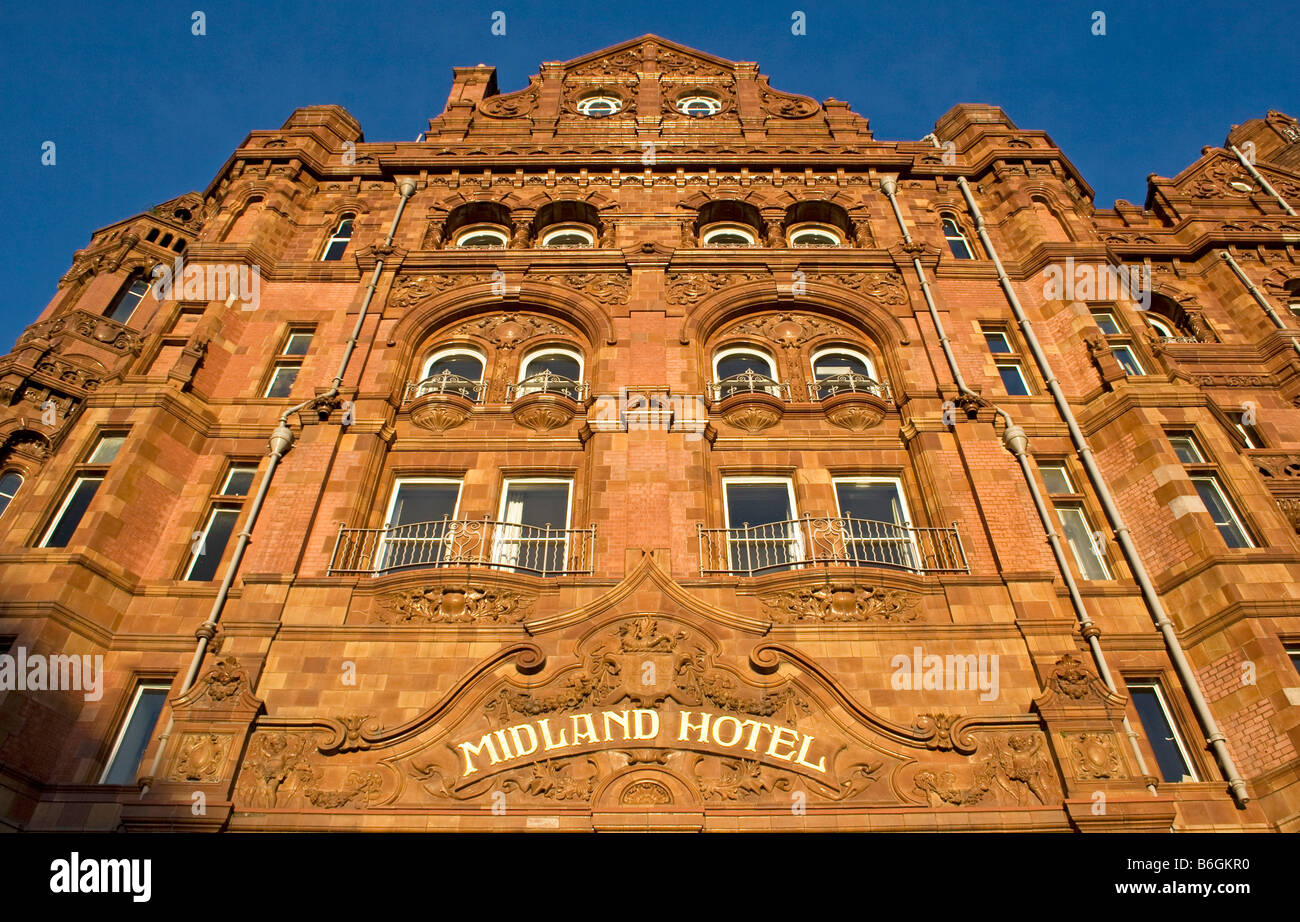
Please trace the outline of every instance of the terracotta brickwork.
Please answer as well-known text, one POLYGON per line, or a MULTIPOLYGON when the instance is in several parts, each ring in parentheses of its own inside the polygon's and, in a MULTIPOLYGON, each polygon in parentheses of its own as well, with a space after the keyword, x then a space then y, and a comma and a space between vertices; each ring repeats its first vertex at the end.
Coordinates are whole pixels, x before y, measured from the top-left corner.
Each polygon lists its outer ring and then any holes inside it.
POLYGON ((758 69, 649 36, 541 69, 523 90, 501 93, 493 67, 456 68, 447 104, 418 142, 370 141, 339 106, 302 107, 277 130, 253 130, 209 185, 92 234, 49 303, 0 364, 0 472, 15 489, 0 514, 0 638, 28 663, 75 655, 103 667, 98 690, 22 686, 0 658, 0 814, 11 829, 1300 830, 1300 555, 1300 253, 1300 126, 1281 112, 1245 122, 1175 178, 1151 177, 1146 203, 1097 208, 1089 185, 1044 132, 1018 127, 997 107, 959 104, 938 121, 933 140, 880 141, 847 103, 779 92, 758 69), (1030 469, 1081 600, 1076 611, 1021 467, 1004 443, 1008 416, 1027 435, 1030 469), (519 483, 569 485, 560 506, 533 506, 519 483), (132 709, 151 682, 167 690, 156 722, 132 709), (451 506, 419 506, 411 483, 450 489, 451 506), (1156 687, 1164 718, 1136 706, 1129 684, 1156 687), (282 420, 292 441, 273 458, 268 441, 282 420), (1169 617, 1176 647, 1159 633, 1154 598, 1169 617), (1131 290, 1105 287, 1118 270, 1142 281, 1131 290), (1090 480, 1071 420, 1103 480, 1090 480), (728 355, 761 377, 731 378, 728 355), (987 241, 957 179, 967 180, 987 241), (1004 383, 1012 363, 1029 393, 1004 383))

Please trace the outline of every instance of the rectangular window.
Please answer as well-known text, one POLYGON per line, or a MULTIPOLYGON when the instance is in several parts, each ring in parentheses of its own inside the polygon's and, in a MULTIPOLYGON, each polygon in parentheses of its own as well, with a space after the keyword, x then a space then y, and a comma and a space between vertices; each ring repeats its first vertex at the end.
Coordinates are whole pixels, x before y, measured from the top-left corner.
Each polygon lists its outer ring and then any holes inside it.
POLYGON ((840 516, 843 520, 847 555, 850 560, 861 565, 885 565, 916 569, 919 556, 908 525, 909 518, 900 483, 896 479, 869 479, 838 480, 834 483, 840 516))
POLYGON ((125 440, 125 434, 105 434, 100 437, 85 463, 93 465, 108 465, 114 461, 125 440))
POLYGON ((795 502, 792 482, 787 479, 761 478, 744 478, 724 481, 724 503, 729 539, 730 569, 751 574, 788 568, 802 557, 801 539, 795 522, 795 502))
POLYGON ((1185 464, 1205 464, 1205 459, 1199 448, 1198 444, 1192 435, 1185 433, 1169 433, 1169 441, 1180 461, 1185 464))
POLYGON ((313 330, 292 330, 288 336, 280 355, 289 356, 303 356, 307 354, 314 335, 313 330))
POLYGON ((450 523, 456 518, 461 487, 461 480, 443 478, 407 478, 396 481, 386 518, 386 531, 379 559, 381 570, 415 566, 436 566, 444 560, 452 536, 450 523))
POLYGON ((69 490, 40 543, 41 547, 59 548, 66 547, 75 532, 97 491, 105 478, 103 474, 91 474, 78 477, 69 490))
POLYGON ((493 562, 504 567, 545 575, 565 572, 567 568, 567 535, 571 505, 571 482, 567 480, 545 479, 508 480, 504 483, 497 533, 493 549, 493 562))
POLYGON ((1166 783, 1193 782, 1198 780, 1186 747, 1169 710, 1159 682, 1128 682, 1128 690, 1148 742, 1155 755, 1162 778, 1166 783))
POLYGON ((1130 346, 1122 344, 1110 346, 1112 354, 1128 376, 1143 376, 1145 373, 1133 350, 1130 346))
POLYGON ((1253 545, 1233 506, 1224 493, 1215 474, 1198 474, 1191 477, 1194 486, 1204 505, 1229 548, 1249 548, 1253 545))
POLYGON ((1286 652, 1293 666, 1300 675, 1300 643, 1285 645, 1286 652))
POLYGON ((101 784, 131 785, 135 783, 142 759, 170 690, 170 684, 144 683, 138 687, 122 729, 119 733, 106 767, 100 779, 101 784))
MULTIPOLYGON (((201 530, 195 535, 190 560, 184 579, 190 581, 206 581, 214 579, 242 509, 242 502, 222 502, 217 500, 211 508, 201 530)), ((216 496, 242 500, 251 487, 257 468, 255 464, 232 464, 222 479, 216 496)))
POLYGON ((1026 396, 1030 394, 1030 390, 1019 362, 998 362, 997 369, 1007 395, 1014 396, 1026 396))
POLYGON ((293 385, 296 380, 301 366, 296 363, 276 363, 273 369, 272 374, 265 393, 266 398, 281 398, 290 396, 293 385))
POLYGON ((1113 314, 1107 311, 1093 311, 1093 317, 1098 327, 1104 335, 1121 335, 1121 330, 1113 314))
POLYGON ((1266 444, 1254 425, 1246 422, 1246 414, 1241 411, 1234 411, 1226 414, 1232 422, 1235 429, 1243 437, 1246 449, 1258 449, 1265 448, 1266 444))
POLYGON ((254 464, 235 464, 230 467, 219 491, 221 495, 242 497, 247 495, 251 488, 258 467, 254 464))
POLYGON ((1004 331, 984 329, 983 333, 990 352, 994 354, 1015 354, 1004 331))
POLYGON ((1084 496, 1077 493, 1066 468, 1063 464, 1046 464, 1040 466, 1040 471, 1049 494, 1053 497, 1055 510, 1082 577, 1087 580, 1108 580, 1112 578, 1090 522, 1083 507, 1084 496))

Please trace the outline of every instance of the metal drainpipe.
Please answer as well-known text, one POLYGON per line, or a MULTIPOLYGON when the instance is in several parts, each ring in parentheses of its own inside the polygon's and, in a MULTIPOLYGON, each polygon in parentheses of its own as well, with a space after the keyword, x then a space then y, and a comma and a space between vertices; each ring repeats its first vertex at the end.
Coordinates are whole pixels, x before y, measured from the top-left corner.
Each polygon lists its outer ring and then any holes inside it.
MULTIPOLYGON (((358 317, 346 346, 337 374, 326 392, 285 410, 281 415, 269 439, 268 467, 252 503, 208 617, 196 631, 196 648, 178 695, 183 695, 191 688, 198 675, 209 642, 215 636, 217 624, 256 523, 279 461, 292 445, 294 436, 287 423, 290 416, 304 409, 326 403, 338 396, 351 357, 355 349, 384 265, 383 259, 379 257, 364 294, 358 317)), ((384 245, 390 247, 406 204, 417 186, 413 180, 403 180, 399 186, 401 197, 384 245)), ((148 777, 155 777, 175 720, 170 716, 167 727, 161 737, 148 777)), ((147 794, 150 786, 142 785, 141 798, 147 794)))
POLYGON ((1289 215, 1296 216, 1297 213, 1235 145, 1229 145, 1229 149, 1238 159, 1251 176, 1272 196, 1289 215))
MULTIPOLYGON (((913 265, 955 384, 960 392, 993 409, 1004 421, 1003 445, 1016 457, 1063 580, 1083 637, 1087 641, 1100 676, 1108 689, 1114 694, 1119 694, 1100 643, 1100 632, 1087 611, 1052 520, 1050 512, 1034 477, 1027 451, 1028 437, 1005 410, 980 397, 967 386, 953 355, 945 329, 940 319, 929 282, 919 257, 913 257, 913 265)), ((897 181, 888 176, 881 181, 881 188, 889 200, 905 242, 910 243, 912 239, 896 199, 897 181)), ((1124 713, 1122 721, 1140 770, 1144 777, 1151 777, 1135 731, 1131 726, 1128 716, 1124 713)), ((1155 784, 1148 781, 1147 789, 1154 797, 1157 793, 1155 784)))
POLYGON ((1237 276, 1255 300, 1266 313, 1278 329, 1287 329, 1286 324, 1268 301, 1244 272, 1239 265, 1228 251, 1221 251, 1220 256, 1237 276))
MULTIPOLYGON (((1098 497, 1121 550, 1138 586, 1146 607, 1163 638, 1167 652, 1237 805, 1243 809, 1250 801, 1245 784, 1239 773, 1178 639, 1175 627, 1165 611, 1100 470, 1018 298, 985 228, 985 222, 964 176, 957 175, 956 180, 975 224, 977 234, 993 262, 1002 289, 1016 318, 1034 360, 1045 380, 1059 414, 1065 423, 1079 458, 1098 497)), ((929 138, 936 147, 942 147, 932 133, 929 138)))

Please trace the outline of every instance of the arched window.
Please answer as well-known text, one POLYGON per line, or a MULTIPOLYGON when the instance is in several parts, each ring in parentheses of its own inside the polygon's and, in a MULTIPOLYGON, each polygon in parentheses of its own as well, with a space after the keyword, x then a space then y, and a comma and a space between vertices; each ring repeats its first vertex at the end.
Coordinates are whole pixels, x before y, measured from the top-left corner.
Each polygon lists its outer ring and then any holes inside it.
POLYGON ((720 350, 714 356, 714 381, 712 387, 713 399, 720 400, 737 393, 762 391, 779 396, 782 391, 777 378, 775 362, 769 355, 750 347, 733 347, 720 350))
POLYGON ((716 224, 704 229, 701 238, 701 245, 706 246, 753 246, 757 242, 753 231, 747 226, 736 224, 716 224))
POLYGON ((862 352, 841 346, 832 346, 814 352, 811 363, 819 399, 824 399, 839 393, 851 391, 875 393, 880 389, 872 360, 862 352))
POLYGON ((595 236, 587 225, 569 224, 547 229, 542 238, 541 243, 542 247, 553 247, 594 246, 595 236))
POLYGON ((956 219, 950 215, 943 215, 942 220, 942 225, 944 236, 954 257, 963 260, 969 260, 974 259, 974 253, 968 241, 956 219))
POLYGON ((571 349, 551 346, 542 348, 527 355, 521 365, 520 380, 517 390, 519 395, 538 392, 555 393, 577 400, 581 398, 583 362, 581 354, 571 349))
POLYGON ((602 95, 594 95, 582 99, 577 105, 578 112, 586 117, 597 118, 605 117, 619 112, 622 108, 622 101, 612 96, 602 95))
POLYGON ((826 247, 839 246, 843 244, 843 239, 839 231, 829 225, 816 223, 807 223, 791 226, 788 231, 788 238, 790 245, 795 247, 806 246, 826 247))
POLYGON ((481 399, 482 393, 481 385, 485 364, 483 357, 478 353, 465 347, 452 347, 436 351, 425 363, 421 380, 416 389, 416 397, 432 393, 454 393, 476 402, 481 399))
POLYGON ((1159 337, 1169 339, 1175 338, 1179 335, 1173 325, 1167 320, 1148 311, 1144 315, 1148 324, 1159 337))
POLYGON ((506 247, 509 238, 505 230, 495 225, 473 225, 462 230, 457 234, 455 245, 460 248, 475 247, 506 247))
POLYGON ((17 472, 9 471, 0 476, 0 517, 4 514, 14 497, 23 484, 23 478, 17 472))
POLYGON ((700 95, 695 95, 681 98, 677 101, 676 106, 679 112, 695 118, 703 118, 713 116, 722 110, 722 101, 710 96, 700 95))
POLYGON ((355 215, 350 213, 342 216, 335 230, 327 242, 321 257, 321 261, 336 261, 342 258, 352 237, 355 215))
POLYGON ((124 324, 128 322, 136 308, 149 290, 150 284, 148 280, 136 272, 125 284, 111 307, 105 315, 108 319, 124 324))

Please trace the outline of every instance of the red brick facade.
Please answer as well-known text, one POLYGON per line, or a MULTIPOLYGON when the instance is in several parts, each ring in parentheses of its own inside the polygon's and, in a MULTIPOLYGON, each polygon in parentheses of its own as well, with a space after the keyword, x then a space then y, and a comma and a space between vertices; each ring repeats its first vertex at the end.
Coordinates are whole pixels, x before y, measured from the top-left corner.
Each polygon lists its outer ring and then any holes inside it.
POLYGON ((95 233, 40 316, 0 362, 0 471, 23 478, 0 517, 0 632, 14 657, 103 656, 103 696, 32 688, 0 691, 0 816, 15 829, 743 829, 1300 830, 1300 598, 1300 319, 1300 217, 1300 127, 1280 112, 1246 122, 1174 179, 1151 177, 1146 204, 1097 209, 1087 183, 1043 132, 1018 128, 996 107, 960 104, 938 121, 933 141, 879 141, 846 103, 778 92, 757 70, 649 36, 543 69, 522 92, 499 94, 492 67, 457 68, 448 104, 419 142, 371 142, 339 106, 299 108, 278 131, 252 131, 209 186, 95 233), (1062 544, 1083 608, 1076 611, 998 409, 1026 432, 1033 479, 1064 541, 1061 509, 1098 533, 1099 549, 1062 544), (177 263, 257 271, 254 299, 204 284, 117 308, 133 282, 177 263), (102 784, 142 682, 168 685, 166 702, 128 784, 102 784), (1168 780, 1126 683, 1157 683, 1192 780, 1168 780), (384 531, 400 480, 445 480, 455 505, 420 529, 384 531), (794 498, 759 531, 727 516, 755 477, 794 498), (197 537, 219 509, 237 517, 210 578, 189 580, 197 537), (896 497, 894 521, 867 526, 845 508, 853 478, 896 497), (718 386, 714 360, 730 348, 765 355, 766 379, 718 386), (453 347, 478 357, 482 378, 421 383, 429 360, 453 347), (530 492, 569 483, 567 521, 530 522, 530 492), (1079 290, 1105 266, 1144 272, 1142 293, 1079 290), (578 374, 520 382, 548 348, 578 357, 578 374), (916 653, 956 659, 959 671, 911 688, 916 653), (1075 421, 1117 509, 1110 521, 1066 420, 1075 421), (870 373, 824 383, 835 348, 865 358, 870 373), (79 520, 63 506, 81 482, 103 476, 79 520), (962 665, 988 664, 997 692, 961 682, 962 665), (278 364, 299 368, 286 397, 268 397, 278 364), (998 363, 1017 362, 1029 394, 1009 394, 998 363), (293 444, 272 460, 267 445, 283 414, 293 444), (587 245, 549 245, 557 227, 587 235, 587 245), (1073 290, 1051 291, 1052 274, 1082 268, 1073 290), (241 462, 257 470, 241 493, 226 478, 241 462), (500 246, 463 246, 473 229, 500 236, 500 246), (125 438, 109 463, 91 453, 118 434, 125 438), (1217 489, 1232 514, 1212 517, 1205 497, 1217 489), (1070 489, 1043 477, 1044 465, 1064 466, 1070 489), (1043 347, 1039 362, 1009 294, 1043 347), (959 392, 940 335, 972 393, 959 392), (1161 608, 1173 623, 1168 642, 1154 624, 1161 608))

